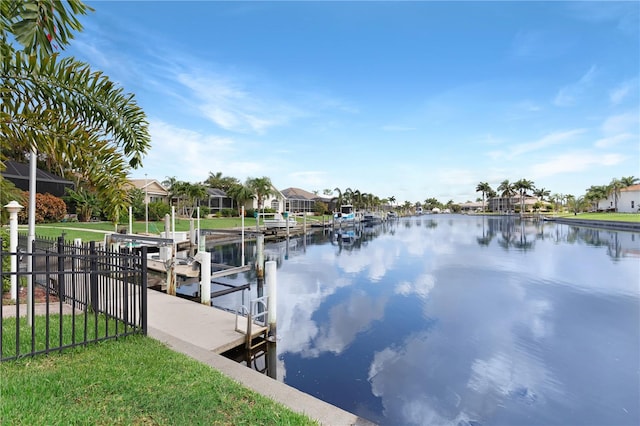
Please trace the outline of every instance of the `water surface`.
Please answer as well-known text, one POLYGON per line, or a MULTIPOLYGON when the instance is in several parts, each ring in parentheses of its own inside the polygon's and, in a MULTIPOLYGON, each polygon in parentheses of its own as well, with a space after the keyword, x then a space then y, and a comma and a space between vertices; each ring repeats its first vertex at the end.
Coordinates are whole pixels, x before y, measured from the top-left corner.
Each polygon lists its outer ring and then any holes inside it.
POLYGON ((393 425, 471 424, 478 425, 640 425, 640 233, 601 230, 507 218, 448 215, 428 215, 338 235, 331 233, 266 246, 267 256, 278 261, 278 377, 287 384, 378 423, 393 425))

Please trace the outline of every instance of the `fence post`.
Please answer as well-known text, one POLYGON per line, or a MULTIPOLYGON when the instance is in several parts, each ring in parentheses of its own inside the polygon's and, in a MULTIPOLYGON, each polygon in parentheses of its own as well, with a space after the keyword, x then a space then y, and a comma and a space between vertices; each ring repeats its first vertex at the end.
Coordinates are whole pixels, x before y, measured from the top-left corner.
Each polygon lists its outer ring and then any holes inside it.
POLYGON ((57 289, 59 300, 64 303, 65 299, 65 278, 64 269, 65 271, 64 262, 64 240, 62 236, 59 236, 57 240, 57 249, 58 259, 57 263, 58 277, 58 289, 57 289))
POLYGON ((91 241, 90 245, 90 300, 92 309, 94 313, 98 313, 98 269, 97 254, 95 245, 95 241, 91 241))
POLYGON ((141 256, 141 274, 142 272, 141 281, 141 311, 140 313, 141 317, 142 331, 144 335, 147 335, 147 311, 148 313, 147 304, 147 247, 142 245, 141 256))

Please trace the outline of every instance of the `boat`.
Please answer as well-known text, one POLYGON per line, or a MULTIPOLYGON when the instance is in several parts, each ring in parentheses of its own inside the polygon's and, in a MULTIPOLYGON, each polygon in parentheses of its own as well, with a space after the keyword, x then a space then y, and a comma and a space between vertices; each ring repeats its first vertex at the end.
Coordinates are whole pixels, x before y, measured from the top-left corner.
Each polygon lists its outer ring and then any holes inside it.
POLYGON ((263 219, 263 223, 266 229, 276 229, 289 227, 293 227, 297 225, 296 219, 289 214, 286 214, 287 217, 281 213, 265 213, 263 219))
POLYGON ((423 208, 421 207, 417 207, 416 212, 417 215, 422 215, 423 213, 423 208))
POLYGON ((387 215, 388 219, 397 219, 398 217, 397 213, 394 211, 389 211, 387 215))
POLYGON ((356 220, 356 214, 353 205, 341 205, 339 212, 335 212, 333 217, 335 222, 340 223, 354 223, 356 220))
POLYGON ((363 221, 365 225, 365 226, 370 225, 372 225, 382 223, 383 219, 379 214, 373 213, 365 213, 363 217, 363 221))

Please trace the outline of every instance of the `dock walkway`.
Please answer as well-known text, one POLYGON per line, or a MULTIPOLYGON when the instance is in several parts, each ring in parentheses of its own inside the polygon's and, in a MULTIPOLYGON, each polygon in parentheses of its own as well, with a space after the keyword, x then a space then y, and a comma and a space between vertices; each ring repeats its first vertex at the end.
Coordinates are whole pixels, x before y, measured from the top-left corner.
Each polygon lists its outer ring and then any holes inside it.
POLYGON ((224 357, 220 353, 244 343, 246 337, 241 333, 235 331, 235 314, 172 296, 153 290, 147 290, 148 298, 148 335, 166 344, 172 349, 187 355, 220 371, 243 385, 284 405, 296 412, 303 413, 325 425, 372 425, 368 421, 271 378, 252 369, 224 357))

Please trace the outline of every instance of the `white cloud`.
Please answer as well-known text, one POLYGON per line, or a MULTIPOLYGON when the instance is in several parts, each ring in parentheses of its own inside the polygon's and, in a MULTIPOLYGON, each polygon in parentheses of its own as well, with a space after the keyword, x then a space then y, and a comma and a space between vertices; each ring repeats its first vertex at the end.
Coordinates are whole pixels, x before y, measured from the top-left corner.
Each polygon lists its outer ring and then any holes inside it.
POLYGON ((612 90, 611 90, 609 94, 610 100, 613 105, 619 104, 626 98, 635 90, 637 93, 638 87, 638 80, 637 78, 631 79, 624 82, 612 90))
POLYGON ((580 98, 591 85, 594 79, 596 72, 596 67, 592 66, 578 81, 563 87, 559 90, 554 100, 554 105, 565 107, 574 105, 579 97, 580 98))
POLYGON ((563 144, 571 142, 577 137, 585 133, 585 129, 574 129, 566 131, 561 131, 550 133, 535 141, 515 145, 507 151, 491 151, 486 154, 494 160, 503 159, 510 159, 551 146, 563 144))
POLYGON ((412 294, 415 294, 423 299, 427 297, 435 285, 435 279, 433 275, 429 274, 423 274, 416 278, 415 283, 411 283, 407 281, 404 281, 396 285, 395 290, 395 294, 400 294, 404 296, 408 296, 412 294))
POLYGON ((638 126, 640 122, 640 118, 637 111, 635 111, 608 117, 601 126, 602 132, 606 135, 616 135, 618 134, 637 130, 638 126))
POLYGON ((628 133, 622 133, 614 136, 605 137, 597 140, 593 145, 599 148, 606 148, 614 146, 618 144, 629 140, 638 139, 638 137, 632 134, 628 133))

